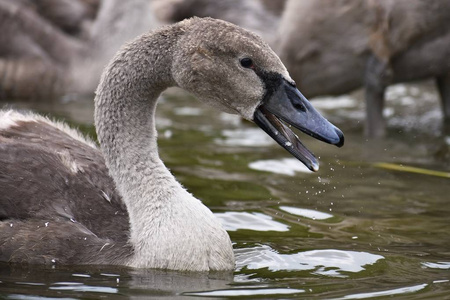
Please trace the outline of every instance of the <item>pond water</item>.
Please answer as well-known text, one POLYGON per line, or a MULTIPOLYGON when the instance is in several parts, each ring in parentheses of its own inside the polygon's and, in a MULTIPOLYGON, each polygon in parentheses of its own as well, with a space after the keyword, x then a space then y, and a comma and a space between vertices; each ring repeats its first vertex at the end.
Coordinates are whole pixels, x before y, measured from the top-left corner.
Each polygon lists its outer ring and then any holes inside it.
MULTIPOLYGON (((325 116, 344 131, 347 143, 341 149, 300 135, 300 139, 320 158, 321 167, 318 173, 311 173, 254 125, 239 118, 211 110, 184 93, 174 90, 166 94, 160 102, 158 109, 159 142, 161 156, 178 179, 222 220, 233 241, 237 262, 234 274, 199 274, 107 267, 42 267, 34 266, 24 267, 0 265, 0 298, 17 299, 48 299, 57 297, 66 299, 127 298, 218 298, 373 299, 393 298, 416 299, 450 299, 450 138, 442 134, 439 101, 432 85, 428 83, 418 86, 399 85, 389 88, 386 113, 390 133, 386 139, 370 140, 363 137, 364 105, 360 92, 340 97, 315 99, 313 103, 325 116)), ((68 121, 93 135, 92 118, 93 103, 88 99, 53 103, 7 103, 9 107, 28 108, 68 121)))

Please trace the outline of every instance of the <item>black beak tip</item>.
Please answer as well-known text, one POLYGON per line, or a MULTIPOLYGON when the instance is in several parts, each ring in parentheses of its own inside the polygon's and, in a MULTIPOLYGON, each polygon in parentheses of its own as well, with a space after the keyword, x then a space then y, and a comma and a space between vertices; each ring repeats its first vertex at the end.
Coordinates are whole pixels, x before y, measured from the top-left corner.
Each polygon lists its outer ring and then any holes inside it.
POLYGON ((314 172, 317 172, 319 169, 319 163, 317 162, 314 162, 310 163, 308 166, 307 164, 308 169, 314 172))
POLYGON ((340 148, 341 147, 345 144, 344 143, 345 140, 343 132, 340 129, 336 128, 335 127, 335 131, 339 139, 339 140, 335 145, 340 148))

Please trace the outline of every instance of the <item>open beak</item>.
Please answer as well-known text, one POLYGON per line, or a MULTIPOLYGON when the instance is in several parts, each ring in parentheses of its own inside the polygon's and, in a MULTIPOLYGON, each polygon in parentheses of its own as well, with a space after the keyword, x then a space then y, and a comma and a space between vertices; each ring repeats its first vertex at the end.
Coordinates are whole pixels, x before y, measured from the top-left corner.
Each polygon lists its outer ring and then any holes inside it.
POLYGON ((322 141, 341 147, 344 143, 344 136, 341 130, 336 127, 323 117, 300 92, 295 86, 283 79, 278 87, 272 94, 267 96, 256 110, 254 114, 254 122, 275 140, 279 144, 295 157, 308 167, 311 171, 318 171, 319 165, 317 158, 301 142, 298 137, 285 123, 289 124, 309 135, 322 141))

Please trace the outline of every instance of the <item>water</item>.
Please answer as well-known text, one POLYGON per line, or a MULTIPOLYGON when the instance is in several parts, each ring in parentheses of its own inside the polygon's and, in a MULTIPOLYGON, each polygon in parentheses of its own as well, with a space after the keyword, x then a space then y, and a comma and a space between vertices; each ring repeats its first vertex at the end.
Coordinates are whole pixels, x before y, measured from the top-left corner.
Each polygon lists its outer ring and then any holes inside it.
MULTIPOLYGON (((386 113, 390 132, 386 139, 375 141, 367 140, 362 134, 364 107, 360 92, 336 98, 323 98, 312 102, 346 133, 346 145, 340 149, 300 135, 305 144, 320 157, 321 168, 318 173, 311 173, 253 125, 236 117, 213 111, 187 96, 174 91, 159 103, 158 116, 160 153, 167 165, 182 183, 217 214, 232 238, 237 261, 234 274, 196 274, 112 267, 16 266, 0 265, 0 298, 19 299, 47 299, 51 298, 82 299, 168 298, 224 298, 367 299, 401 298, 406 299, 450 299, 450 171, 449 138, 442 135, 439 102, 432 86, 427 84, 420 86, 394 86, 389 91, 386 113)), ((88 100, 60 103, 8 103, 12 107, 29 108, 68 120, 92 135, 92 102, 88 100)))

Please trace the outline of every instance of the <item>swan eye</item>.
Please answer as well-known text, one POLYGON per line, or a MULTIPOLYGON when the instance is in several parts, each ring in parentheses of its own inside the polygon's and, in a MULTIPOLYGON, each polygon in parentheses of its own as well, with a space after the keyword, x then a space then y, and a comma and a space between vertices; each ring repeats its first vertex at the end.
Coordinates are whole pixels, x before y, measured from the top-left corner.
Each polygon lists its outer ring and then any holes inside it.
POLYGON ((247 68, 252 68, 254 67, 252 59, 248 58, 242 58, 240 61, 240 62, 242 66, 242 67, 247 68))

